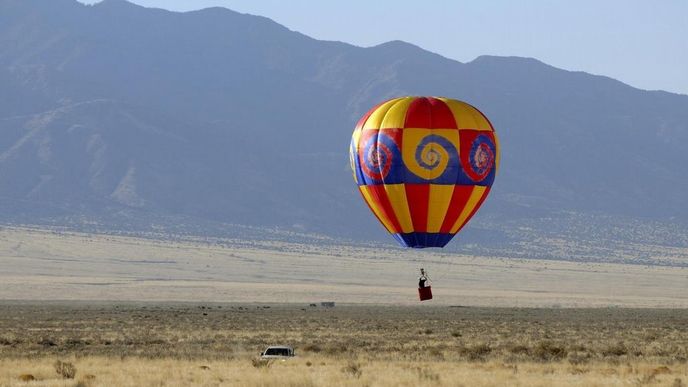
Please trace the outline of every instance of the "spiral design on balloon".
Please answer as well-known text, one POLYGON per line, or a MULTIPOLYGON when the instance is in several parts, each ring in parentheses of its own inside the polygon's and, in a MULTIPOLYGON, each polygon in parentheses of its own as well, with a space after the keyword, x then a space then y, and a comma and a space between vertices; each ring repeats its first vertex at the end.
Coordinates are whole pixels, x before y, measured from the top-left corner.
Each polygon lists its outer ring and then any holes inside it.
POLYGON ((476 137, 471 146, 471 149, 469 155, 469 164, 470 170, 468 174, 474 181, 480 181, 485 179, 492 170, 495 162, 495 148, 494 144, 490 138, 484 135, 481 135, 476 137))
POLYGON ((457 154, 456 147, 446 138, 442 136, 432 134, 422 138, 416 147, 414 162, 409 168, 412 172, 422 178, 430 180, 440 177, 445 171, 452 156, 457 154))
POLYGON ((435 149, 431 143, 419 148, 417 150, 416 158, 420 166, 428 170, 433 170, 439 165, 443 158, 443 156, 441 153, 442 149, 435 149))
POLYGON ((384 134, 381 133, 376 136, 373 136, 367 140, 361 150, 362 156, 361 168, 364 174, 369 178, 376 181, 382 181, 390 172, 395 155, 399 153, 398 149, 393 140, 384 134))

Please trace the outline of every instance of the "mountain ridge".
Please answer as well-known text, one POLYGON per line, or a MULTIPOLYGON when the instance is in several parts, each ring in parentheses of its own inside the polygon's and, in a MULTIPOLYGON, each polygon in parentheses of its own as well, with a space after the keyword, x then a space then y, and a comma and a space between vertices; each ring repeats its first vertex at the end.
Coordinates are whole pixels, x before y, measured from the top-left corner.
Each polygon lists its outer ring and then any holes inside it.
MULTIPOLYGON (((243 224, 253 227, 277 227, 359 240, 389 241, 358 196, 348 168, 347 148, 353 125, 364 112, 383 99, 403 95, 442 95, 462 99, 480 108, 495 125, 503 148, 502 168, 490 197, 454 248, 467 250, 473 239, 500 252, 526 250, 534 235, 516 232, 519 224, 531 224, 545 236, 549 227, 568 239, 586 234, 579 217, 589 219, 597 230, 620 226, 605 219, 612 215, 632 225, 644 219, 672 224, 688 223, 688 172, 680 167, 688 162, 679 145, 688 140, 688 95, 641 90, 608 77, 559 69, 532 58, 481 56, 465 64, 405 42, 393 41, 370 47, 313 39, 266 18, 216 8, 180 13, 142 7, 120 0, 84 5, 74 1, 0 0, 0 81, 6 87, 0 91, 0 155, 0 194, 1 220, 77 225, 95 221, 109 229, 136 226, 143 230, 152 218, 177 230, 183 217, 190 232, 222 234, 222 224, 243 224)), ((682 241, 686 228, 677 225, 673 240, 682 241)))

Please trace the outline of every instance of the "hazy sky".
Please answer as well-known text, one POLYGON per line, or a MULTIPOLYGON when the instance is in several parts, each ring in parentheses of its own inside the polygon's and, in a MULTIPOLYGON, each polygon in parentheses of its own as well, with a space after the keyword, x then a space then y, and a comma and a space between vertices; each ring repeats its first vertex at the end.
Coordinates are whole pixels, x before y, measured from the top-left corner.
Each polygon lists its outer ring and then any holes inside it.
MULTIPOLYGON (((537 0, 523 1, 501 0, 476 1, 440 0, 429 1, 407 0, 319 0, 132 0, 139 5, 185 11, 215 6, 223 6, 240 12, 266 16, 287 27, 318 39, 342 41, 361 46, 370 46, 392 40, 403 40, 453 59, 466 62, 484 54, 534 57, 557 67, 609 76, 643 89, 659 89, 688 94, 688 0, 581 0, 573 1, 537 0)), ((95 0, 82 0, 87 3, 99 2, 95 0)))

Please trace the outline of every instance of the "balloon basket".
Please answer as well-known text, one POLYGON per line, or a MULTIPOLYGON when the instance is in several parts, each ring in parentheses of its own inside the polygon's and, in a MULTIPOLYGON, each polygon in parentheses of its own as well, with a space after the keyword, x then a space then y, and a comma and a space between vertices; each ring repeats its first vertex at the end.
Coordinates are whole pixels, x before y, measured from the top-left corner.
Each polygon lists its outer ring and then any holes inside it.
POLYGON ((418 288, 419 297, 420 301, 430 300, 433 298, 432 295, 431 287, 430 286, 422 288, 418 288))

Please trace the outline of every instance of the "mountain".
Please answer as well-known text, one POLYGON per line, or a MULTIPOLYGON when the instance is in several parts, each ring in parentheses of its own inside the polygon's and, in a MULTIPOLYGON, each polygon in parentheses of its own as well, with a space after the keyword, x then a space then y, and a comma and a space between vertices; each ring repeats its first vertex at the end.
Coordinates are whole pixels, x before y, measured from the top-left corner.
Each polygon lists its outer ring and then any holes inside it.
POLYGON ((469 101, 489 116, 499 134, 503 152, 502 167, 490 197, 454 249, 488 254, 566 258, 571 254, 593 259, 615 255, 608 246, 635 243, 688 247, 688 156, 681 146, 688 141, 688 96, 636 89, 610 78, 558 69, 531 58, 481 56, 470 63, 461 63, 397 40, 366 49, 338 42, 319 41, 288 29, 268 19, 217 8, 181 13, 145 8, 120 0, 107 0, 89 7, 74 0, 0 0, 0 213, 2 222, 123 230, 164 229, 233 236, 237 226, 392 243, 359 198, 349 171, 347 150, 351 131, 359 116, 382 99, 403 95, 443 95, 469 101), (587 241, 583 252, 570 248, 559 254, 547 247, 562 239, 587 241))

